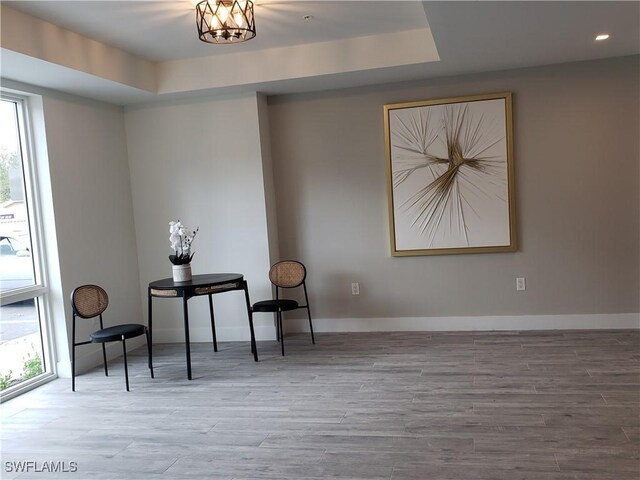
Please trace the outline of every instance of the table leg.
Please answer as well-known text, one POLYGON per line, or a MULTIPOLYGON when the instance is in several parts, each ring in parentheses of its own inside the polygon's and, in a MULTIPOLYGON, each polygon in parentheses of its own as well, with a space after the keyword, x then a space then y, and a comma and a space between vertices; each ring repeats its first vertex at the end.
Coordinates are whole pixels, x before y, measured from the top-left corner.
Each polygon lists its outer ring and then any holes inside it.
POLYGON ((217 340, 215 326, 214 312, 213 305, 212 295, 210 294, 208 295, 209 299, 209 306, 211 323, 213 342, 214 353, 218 351, 217 346, 217 340))
POLYGON ((243 284, 244 290, 249 323, 251 338, 251 350, 254 356, 254 361, 257 362, 258 360, 257 348, 256 344, 251 306, 249 297, 248 288, 248 283, 244 279, 243 284))
POLYGON ((187 373, 188 380, 192 380, 191 363, 190 346, 189 327, 187 299, 186 294, 183 298, 183 313, 184 321, 185 339, 186 351, 187 373))
POLYGON ((148 339, 147 337, 148 345, 148 353, 149 357, 148 361, 149 365, 149 369, 151 370, 151 376, 153 379, 154 375, 153 371, 152 348, 152 296, 149 288, 148 299, 148 326, 147 331, 148 339))

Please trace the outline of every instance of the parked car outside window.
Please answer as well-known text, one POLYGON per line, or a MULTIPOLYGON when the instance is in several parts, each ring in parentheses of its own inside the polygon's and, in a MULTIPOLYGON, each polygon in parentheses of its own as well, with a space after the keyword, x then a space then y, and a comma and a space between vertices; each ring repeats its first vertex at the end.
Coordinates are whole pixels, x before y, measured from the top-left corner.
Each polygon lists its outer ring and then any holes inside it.
POLYGON ((35 284, 34 275, 33 261, 30 249, 23 243, 14 237, 8 236, 0 235, 0 291, 7 291, 35 284))

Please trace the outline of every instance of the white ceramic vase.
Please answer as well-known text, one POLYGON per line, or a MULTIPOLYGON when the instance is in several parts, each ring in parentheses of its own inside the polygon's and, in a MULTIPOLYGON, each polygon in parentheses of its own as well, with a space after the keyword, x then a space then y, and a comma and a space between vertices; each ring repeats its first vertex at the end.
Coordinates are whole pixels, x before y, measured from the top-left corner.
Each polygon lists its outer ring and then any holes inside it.
POLYGON ((180 265, 172 265, 173 279, 176 282, 186 282, 192 280, 192 272, 190 264, 184 264, 180 265))

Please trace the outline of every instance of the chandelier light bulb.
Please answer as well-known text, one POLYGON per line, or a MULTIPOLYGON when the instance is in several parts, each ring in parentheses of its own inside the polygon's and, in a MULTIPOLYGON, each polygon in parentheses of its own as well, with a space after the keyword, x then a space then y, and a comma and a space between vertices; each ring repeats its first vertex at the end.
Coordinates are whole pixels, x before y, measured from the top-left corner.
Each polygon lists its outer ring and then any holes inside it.
POLYGON ((218 17, 223 25, 226 25, 226 22, 228 18, 229 12, 224 4, 221 4, 218 8, 219 13, 218 17))
POLYGON ((243 24, 243 17, 241 13, 235 13, 234 16, 235 23, 237 27, 242 28, 243 24))

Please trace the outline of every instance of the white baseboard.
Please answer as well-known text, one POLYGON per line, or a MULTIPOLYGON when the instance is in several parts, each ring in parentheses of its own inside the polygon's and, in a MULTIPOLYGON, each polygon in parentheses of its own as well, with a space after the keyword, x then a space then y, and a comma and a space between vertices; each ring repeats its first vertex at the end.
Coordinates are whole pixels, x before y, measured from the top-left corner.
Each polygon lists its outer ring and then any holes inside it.
MULTIPOLYGON (((640 313, 630 313, 628 314, 595 314, 484 316, 452 317, 409 317, 387 318, 355 318, 313 319, 314 332, 363 332, 386 331, 468 331, 549 330, 604 329, 640 329, 640 313)), ((309 328, 307 319, 291 319, 284 322, 287 326, 286 332, 308 332, 309 328)))
MULTIPOLYGON (((218 341, 250 341, 250 335, 248 326, 243 326, 234 327, 216 327, 216 335, 218 341)), ((177 328, 153 328, 153 341, 154 345, 160 343, 180 343, 184 342, 184 329, 181 327, 177 328)), ((198 342, 212 342, 211 328, 207 327, 197 327, 195 328, 190 328, 190 341, 195 343, 198 342)), ((254 325, 254 329, 257 340, 275 340, 275 326, 254 325)))
MULTIPOLYGON (((640 313, 624 314, 531 315, 501 316, 435 317, 360 318, 335 318, 331 319, 321 318, 313 319, 314 332, 364 332, 387 331, 469 331, 548 330, 611 329, 640 329, 640 313)), ((184 329, 179 327, 168 329, 153 329, 153 343, 184 343, 184 329)), ((217 337, 219 341, 249 341, 249 329, 245 325, 236 327, 221 327, 217 329, 217 337)), ((285 333, 309 331, 308 320, 304 319, 284 319, 285 333)), ((190 328, 190 342, 211 342, 212 338, 210 329, 206 327, 190 328)), ((275 340, 275 328, 271 325, 255 325, 256 340, 275 340)))

